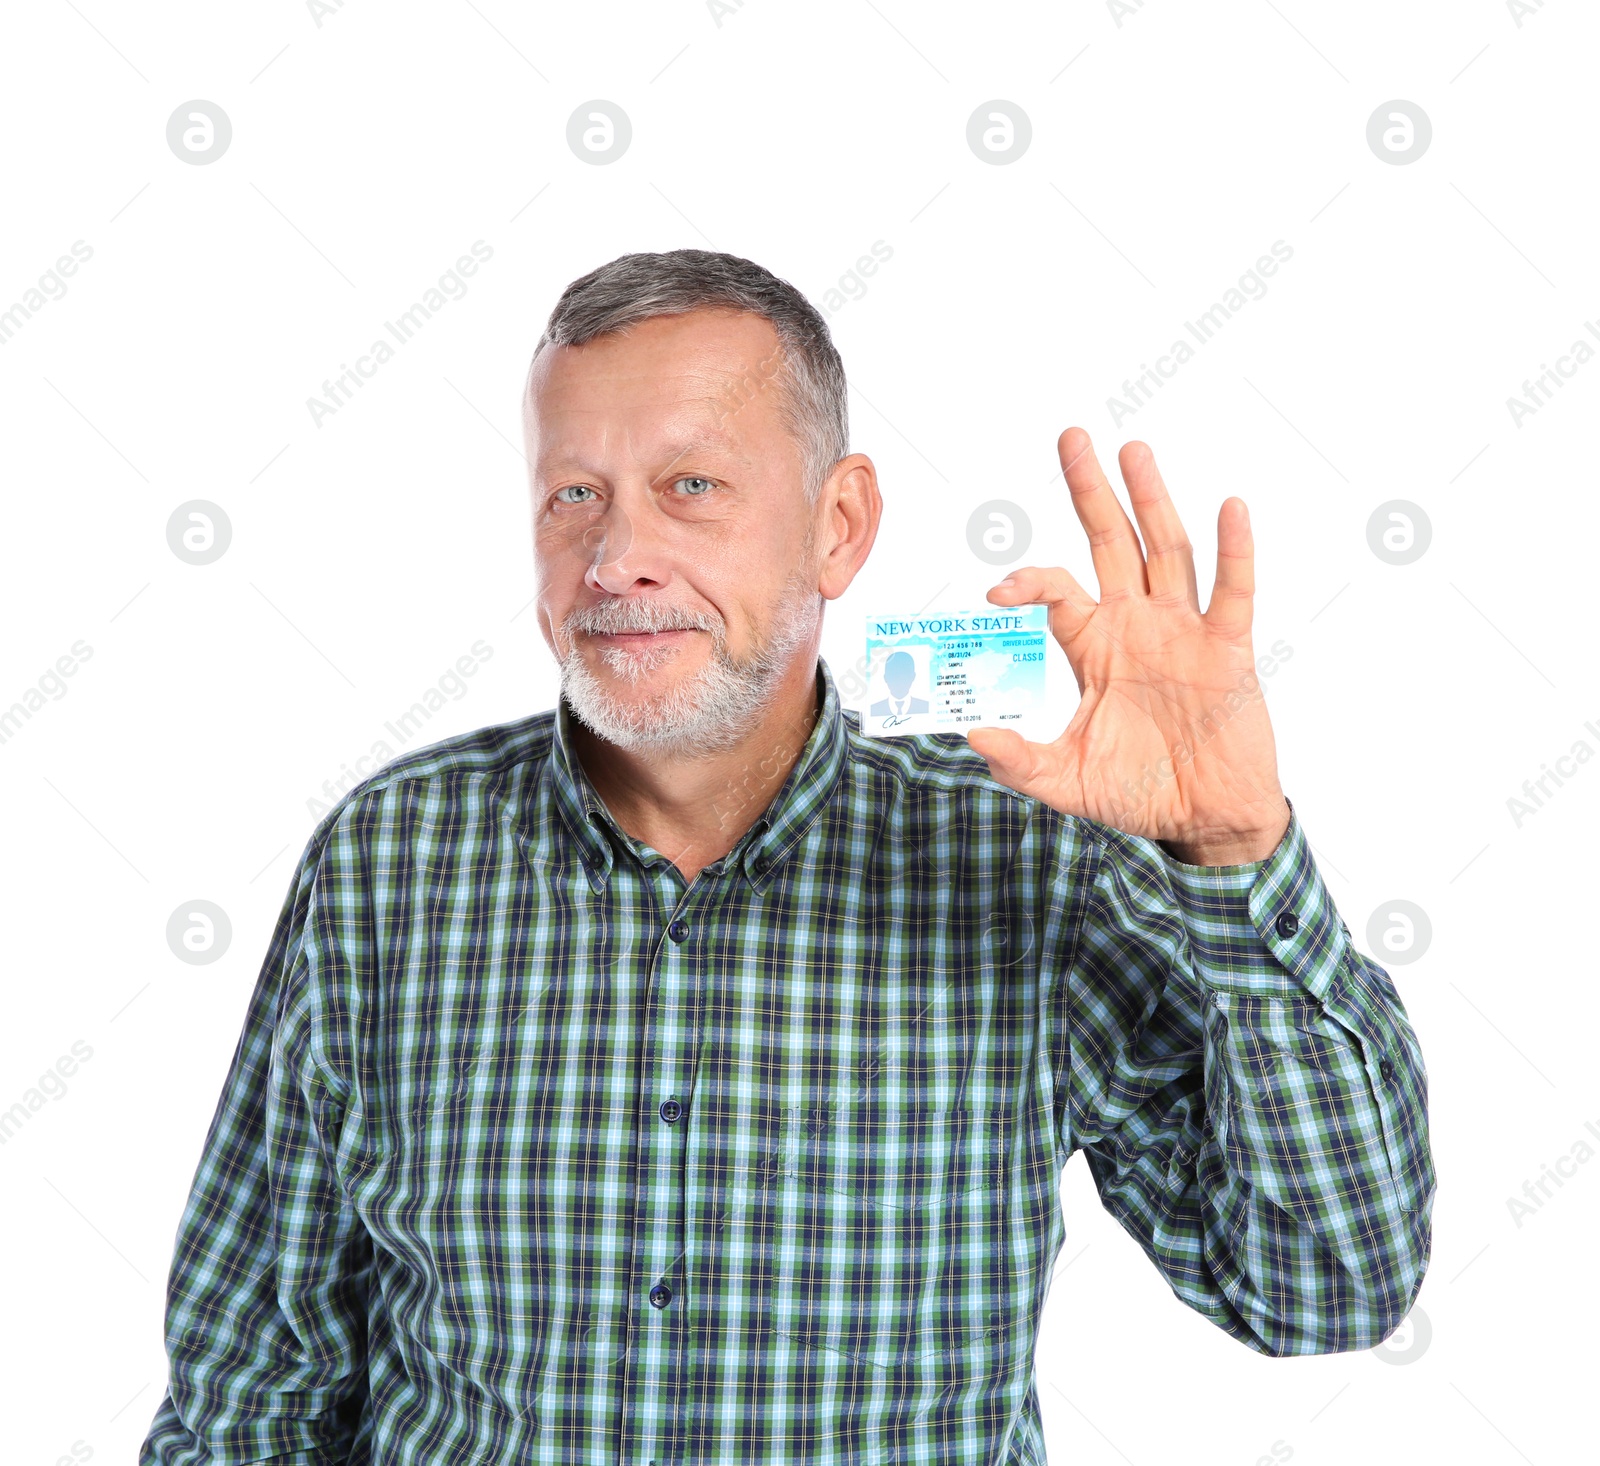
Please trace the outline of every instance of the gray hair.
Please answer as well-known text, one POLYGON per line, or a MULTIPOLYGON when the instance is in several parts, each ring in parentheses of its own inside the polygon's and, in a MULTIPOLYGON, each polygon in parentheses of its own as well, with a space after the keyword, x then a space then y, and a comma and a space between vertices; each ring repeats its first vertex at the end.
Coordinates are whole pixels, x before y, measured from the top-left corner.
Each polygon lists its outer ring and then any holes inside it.
MULTIPOLYGON (((806 500, 814 504, 829 470, 848 453, 847 385, 843 366, 824 318, 795 287, 748 259, 721 252, 684 248, 665 252, 623 254, 569 284, 558 299, 534 351, 528 374, 547 345, 580 345, 601 334, 619 331, 643 320, 712 306, 755 312, 771 323, 779 338, 778 364, 771 372, 780 389, 777 405, 780 417, 800 446, 806 500)), ((760 389, 760 381, 747 376, 736 387, 730 412, 760 389)))

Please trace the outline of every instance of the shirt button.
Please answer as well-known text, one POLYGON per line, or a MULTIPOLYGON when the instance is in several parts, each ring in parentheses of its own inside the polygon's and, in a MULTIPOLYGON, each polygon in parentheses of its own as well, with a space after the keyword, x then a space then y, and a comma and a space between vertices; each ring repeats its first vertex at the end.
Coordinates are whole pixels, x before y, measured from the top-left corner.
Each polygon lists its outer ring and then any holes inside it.
POLYGON ((1299 927, 1298 917, 1295 913, 1285 911, 1276 918, 1276 928, 1280 936, 1287 938, 1295 935, 1299 927))
POLYGON ((659 1309, 666 1307, 672 1296, 670 1289, 660 1283, 651 1288, 648 1296, 652 1305, 659 1309))
POLYGON ((659 1107, 659 1112, 662 1119, 668 1123, 674 1123, 680 1116, 682 1112, 682 1106, 674 1099, 666 1099, 659 1107))
POLYGON ((1392 1081, 1394 1074, 1394 1069, 1390 1060, 1386 1057, 1380 1062, 1379 1071, 1381 1076, 1385 1082, 1392 1081))
POLYGON ((687 922, 681 919, 676 919, 669 925, 668 932, 669 937, 676 943, 681 943, 686 939, 689 929, 687 922))
POLYGON ((755 856, 752 862, 752 869, 758 875, 763 874, 768 870, 770 863, 769 858, 763 853, 755 856))

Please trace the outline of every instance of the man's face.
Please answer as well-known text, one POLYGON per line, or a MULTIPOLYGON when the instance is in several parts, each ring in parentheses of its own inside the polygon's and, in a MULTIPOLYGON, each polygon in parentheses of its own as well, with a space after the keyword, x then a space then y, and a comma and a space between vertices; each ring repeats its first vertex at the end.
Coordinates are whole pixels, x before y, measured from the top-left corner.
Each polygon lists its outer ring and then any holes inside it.
POLYGON ((814 659, 821 622, 812 509, 804 499, 800 450, 778 414, 780 344, 771 323, 749 312, 698 310, 649 320, 578 347, 547 347, 536 364, 525 405, 540 629, 562 668, 562 690, 583 722, 604 738, 631 748, 669 748, 687 755, 731 746, 765 706, 796 657, 814 659))

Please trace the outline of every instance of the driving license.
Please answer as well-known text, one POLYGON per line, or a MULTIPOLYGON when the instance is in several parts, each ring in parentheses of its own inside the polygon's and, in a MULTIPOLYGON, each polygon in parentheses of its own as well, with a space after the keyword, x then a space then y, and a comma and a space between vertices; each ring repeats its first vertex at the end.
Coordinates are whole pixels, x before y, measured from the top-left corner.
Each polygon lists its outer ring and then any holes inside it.
POLYGON ((971 727, 1008 725, 1045 710, 1045 644, 1048 631, 1048 606, 1027 605, 1010 608, 992 607, 970 612, 937 612, 867 617, 867 708, 860 721, 864 734, 892 737, 935 732, 964 732, 971 727))

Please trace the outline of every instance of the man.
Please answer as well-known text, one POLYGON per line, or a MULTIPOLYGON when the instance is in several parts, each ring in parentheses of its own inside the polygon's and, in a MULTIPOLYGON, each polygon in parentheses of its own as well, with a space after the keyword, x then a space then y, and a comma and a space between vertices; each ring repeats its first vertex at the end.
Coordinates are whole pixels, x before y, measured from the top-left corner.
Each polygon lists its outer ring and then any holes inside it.
POLYGON ((873 547, 882 508, 872 460, 848 450, 843 370, 822 319, 793 288, 742 258, 684 250, 623 256, 567 287, 536 350, 524 398, 541 629, 562 670, 559 708, 409 753, 348 793, 313 832, 274 934, 177 1238, 166 1321, 171 1381, 140 1460, 171 1463, 1043 1463, 1032 1350, 1062 1227, 1060 1170, 1081 1149, 1103 1201, 1186 1303, 1253 1350, 1278 1357, 1370 1348, 1409 1311, 1427 1266, 1434 1182, 1421 1051, 1389 976, 1354 949, 1281 788, 1251 649, 1252 545, 1244 503, 1221 505, 1216 586, 1202 615, 1187 538, 1147 448, 1130 443, 1120 457, 1144 549, 1078 428, 1061 434, 1059 454, 1100 582, 1097 602, 1063 569, 1020 568, 988 592, 1002 607, 1041 602, 1081 684, 1081 706, 1053 744, 994 728, 884 742, 864 737, 818 652, 823 603, 843 595, 873 547))
POLYGON ((929 705, 926 699, 908 697, 910 690, 915 680, 916 669, 914 660, 908 651, 898 650, 891 653, 885 660, 883 672, 885 684, 890 695, 871 704, 868 715, 873 718, 890 718, 902 722, 911 713, 928 713, 929 705))

